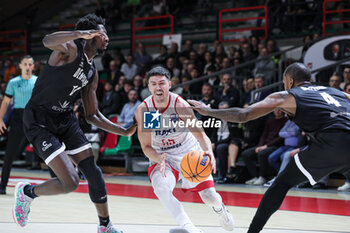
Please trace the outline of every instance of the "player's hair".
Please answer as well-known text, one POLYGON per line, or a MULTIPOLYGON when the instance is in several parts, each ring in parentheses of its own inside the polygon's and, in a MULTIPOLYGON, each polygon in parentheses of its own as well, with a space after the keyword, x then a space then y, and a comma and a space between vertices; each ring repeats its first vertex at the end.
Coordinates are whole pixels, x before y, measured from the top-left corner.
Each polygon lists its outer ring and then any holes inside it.
POLYGON ((91 13, 79 18, 79 19, 76 24, 75 29, 78 30, 87 30, 98 29, 98 25, 100 24, 105 25, 105 19, 99 16, 97 16, 93 13, 91 13))
POLYGON ((147 81, 149 81, 149 78, 153 76, 158 76, 156 75, 165 76, 170 82, 171 77, 170 72, 165 68, 161 66, 157 66, 153 68, 148 72, 147 77, 147 81))
POLYGON ((301 63, 293 63, 287 67, 284 73, 285 76, 289 77, 294 79, 296 83, 298 83, 306 81, 310 81, 311 77, 311 72, 308 67, 301 63))
POLYGON ((26 55, 22 57, 21 58, 19 62, 20 63, 25 59, 32 59, 34 61, 33 57, 30 55, 26 55))

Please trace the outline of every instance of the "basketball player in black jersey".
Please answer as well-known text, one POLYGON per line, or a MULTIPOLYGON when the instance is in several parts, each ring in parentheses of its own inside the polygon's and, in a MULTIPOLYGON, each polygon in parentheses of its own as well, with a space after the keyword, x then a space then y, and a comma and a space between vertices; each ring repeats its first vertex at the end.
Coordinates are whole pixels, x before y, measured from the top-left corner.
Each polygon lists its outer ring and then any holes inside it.
POLYGON ((298 184, 307 180, 313 185, 321 178, 333 172, 345 170, 350 168, 350 157, 349 153, 350 147, 350 95, 330 87, 316 86, 310 83, 311 74, 309 69, 304 65, 300 63, 294 63, 286 68, 283 79, 285 91, 273 93, 263 100, 244 109, 240 108, 235 108, 220 110, 211 108, 197 101, 189 100, 187 101, 193 105, 193 108, 203 115, 220 118, 226 121, 235 122, 246 122, 258 118, 267 114, 278 108, 282 110, 305 132, 310 136, 311 141, 307 147, 294 156, 294 160, 291 160, 288 165, 266 192, 262 199, 255 215, 249 228, 248 233, 253 233, 260 232, 270 217, 281 205, 289 189, 298 184))
POLYGON ((62 194, 74 191, 79 186, 79 177, 72 163, 72 160, 88 180, 90 200, 95 204, 100 221, 97 232, 120 233, 109 220, 106 187, 100 168, 96 165, 90 144, 84 135, 72 110, 74 100, 80 91, 83 102, 87 121, 106 131, 121 135, 130 136, 135 132, 135 126, 125 129, 118 125, 113 123, 103 116, 99 111, 95 92, 98 84, 98 74, 94 65, 93 59, 96 55, 101 54, 106 50, 109 40, 104 27, 104 19, 93 14, 89 14, 79 19, 74 31, 61 31, 46 35, 43 41, 44 46, 53 50, 44 69, 41 73, 34 88, 32 96, 24 111, 24 123, 25 133, 29 141, 33 144, 35 151, 48 165, 58 177, 35 186, 28 183, 18 183, 15 189, 15 196, 16 200, 13 215, 16 222, 21 226, 26 226, 32 200, 38 196, 62 194))

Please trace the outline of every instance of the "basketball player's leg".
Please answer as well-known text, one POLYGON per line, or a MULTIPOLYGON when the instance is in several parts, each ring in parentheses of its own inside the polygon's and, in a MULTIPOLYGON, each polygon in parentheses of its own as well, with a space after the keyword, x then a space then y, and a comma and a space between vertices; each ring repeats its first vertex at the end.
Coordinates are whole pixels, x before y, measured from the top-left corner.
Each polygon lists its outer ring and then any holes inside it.
POLYGON ((98 216, 105 218, 109 216, 107 198, 107 194, 106 187, 103 175, 101 169, 97 165, 94 159, 93 153, 91 148, 90 148, 70 156, 79 169, 84 175, 88 181, 89 191, 89 195, 91 200, 94 204, 97 210, 98 216))
POLYGON ((158 164, 154 169, 150 175, 150 178, 154 192, 160 201, 163 206, 169 213, 178 223, 182 227, 189 225, 193 226, 193 224, 185 212, 183 207, 181 204, 173 194, 173 190, 177 182, 177 180, 171 168, 169 167, 166 168, 166 177, 163 177, 159 169, 158 164))
POLYGON ((219 219, 220 224, 224 229, 228 231, 232 231, 234 228, 234 221, 232 216, 226 208, 224 204, 220 195, 216 191, 214 187, 210 187, 203 190, 199 191, 199 194, 203 202, 214 211, 217 215, 219 219))
POLYGON ((296 164, 294 159, 292 159, 287 166, 278 176, 271 186, 268 189, 265 193, 260 203, 255 215, 249 228, 248 233, 256 233, 260 232, 272 214, 278 210, 282 203, 287 193, 291 188, 300 183, 307 180, 306 176, 299 170, 296 164))

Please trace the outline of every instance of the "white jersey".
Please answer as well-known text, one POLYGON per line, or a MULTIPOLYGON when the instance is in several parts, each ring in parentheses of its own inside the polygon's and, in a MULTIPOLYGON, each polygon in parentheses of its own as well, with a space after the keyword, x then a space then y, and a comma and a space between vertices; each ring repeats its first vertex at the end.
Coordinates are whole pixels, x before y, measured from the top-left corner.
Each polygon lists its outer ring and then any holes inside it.
MULTIPOLYGON (((181 117, 177 114, 176 105, 181 97, 176 94, 169 92, 169 101, 167 106, 161 113, 160 119, 161 123, 160 128, 156 129, 152 129, 151 134, 151 142, 152 148, 156 150, 160 154, 165 153, 168 155, 166 160, 175 170, 180 170, 180 164, 181 160, 185 154, 191 151, 196 150, 201 150, 201 148, 198 141, 190 131, 186 128, 182 127, 176 122, 182 121, 181 117)), ((157 111, 154 101, 151 95, 144 100, 147 110, 151 112, 157 111)))

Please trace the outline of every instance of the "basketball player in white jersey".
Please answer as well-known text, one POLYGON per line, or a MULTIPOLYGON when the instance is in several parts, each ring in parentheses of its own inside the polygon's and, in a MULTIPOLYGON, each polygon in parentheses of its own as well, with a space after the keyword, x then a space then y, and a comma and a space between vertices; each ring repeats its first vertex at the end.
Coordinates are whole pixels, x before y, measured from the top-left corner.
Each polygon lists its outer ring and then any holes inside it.
POLYGON ((169 92, 171 85, 170 78, 170 74, 164 67, 155 67, 149 71, 147 76, 148 82, 148 87, 152 95, 145 99, 141 105, 137 108, 135 116, 138 127, 138 136, 144 153, 150 160, 150 166, 148 171, 154 192, 164 207, 180 225, 180 228, 171 229, 169 233, 192 233, 203 232, 195 227, 185 212, 181 204, 172 193, 178 179, 182 179, 182 188, 186 191, 198 192, 203 202, 211 208, 216 213, 223 228, 228 231, 232 231, 234 227, 234 221, 231 215, 225 207, 220 196, 215 190, 212 176, 210 175, 207 180, 200 183, 194 183, 185 179, 181 173, 180 166, 181 160, 185 154, 191 151, 198 150, 205 151, 210 157, 212 166, 215 174, 215 159, 211 147, 211 142, 201 127, 191 126, 186 129, 180 127, 179 124, 172 126, 163 123, 175 122, 191 120, 196 120, 193 112, 186 101, 176 94, 169 92), (159 126, 157 122, 158 119, 165 119, 159 126), (152 114, 152 118, 146 118, 146 114, 152 114))

